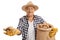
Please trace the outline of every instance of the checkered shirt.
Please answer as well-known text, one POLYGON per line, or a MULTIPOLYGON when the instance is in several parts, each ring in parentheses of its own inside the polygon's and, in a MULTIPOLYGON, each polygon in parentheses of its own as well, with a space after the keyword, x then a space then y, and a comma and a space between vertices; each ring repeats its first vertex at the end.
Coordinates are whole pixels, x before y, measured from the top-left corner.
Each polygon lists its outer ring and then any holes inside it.
MULTIPOLYGON (((29 26, 27 16, 24 16, 19 19, 19 23, 17 29, 21 30, 22 34, 22 40, 26 40, 27 39, 28 29, 29 26)), ((42 17, 35 15, 34 16, 34 20, 33 24, 35 32, 35 40, 36 40, 36 34, 37 26, 36 28, 37 24, 43 23, 44 21, 42 17)))

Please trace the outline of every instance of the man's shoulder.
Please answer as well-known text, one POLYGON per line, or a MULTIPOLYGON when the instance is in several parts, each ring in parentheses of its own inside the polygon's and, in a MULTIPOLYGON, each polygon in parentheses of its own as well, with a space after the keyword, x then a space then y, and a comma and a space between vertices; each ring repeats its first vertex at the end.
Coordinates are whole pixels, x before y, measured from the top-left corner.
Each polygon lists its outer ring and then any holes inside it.
POLYGON ((44 19, 40 16, 35 15, 35 17, 36 21, 41 23, 45 22, 44 19))
POLYGON ((33 15, 35 16, 35 18, 41 19, 42 17, 37 15, 33 15))
POLYGON ((24 20, 26 16, 23 16, 18 19, 20 20, 24 20))

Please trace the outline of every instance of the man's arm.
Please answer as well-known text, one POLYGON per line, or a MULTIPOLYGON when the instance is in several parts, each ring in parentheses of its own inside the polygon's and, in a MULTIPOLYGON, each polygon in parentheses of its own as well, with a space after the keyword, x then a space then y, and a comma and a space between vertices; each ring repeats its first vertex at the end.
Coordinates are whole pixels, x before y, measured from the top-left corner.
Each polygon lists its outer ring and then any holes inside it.
POLYGON ((17 29, 21 32, 16 35, 20 35, 22 32, 22 19, 20 17, 17 29))

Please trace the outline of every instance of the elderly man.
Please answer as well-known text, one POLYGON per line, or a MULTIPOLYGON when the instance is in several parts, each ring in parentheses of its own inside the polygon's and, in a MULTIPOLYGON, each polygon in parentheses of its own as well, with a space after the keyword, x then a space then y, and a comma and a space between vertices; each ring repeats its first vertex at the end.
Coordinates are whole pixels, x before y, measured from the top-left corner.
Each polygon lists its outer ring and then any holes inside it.
MULTIPOLYGON (((26 13, 27 14, 19 19, 19 23, 17 29, 18 29, 17 32, 19 29, 20 33, 19 31, 17 35, 20 35, 22 32, 22 40, 36 40, 36 34, 37 24, 45 24, 47 23, 43 20, 44 19, 39 16, 35 15, 34 16, 34 12, 38 9, 38 6, 34 5, 31 1, 27 3, 27 4, 22 7, 22 8, 26 13)), ((8 31, 7 30, 8 34, 12 33, 13 32, 8 31), (10 32, 11 33, 9 33, 9 32, 10 32)), ((14 35, 15 32, 16 34, 15 29, 12 36, 14 35)), ((12 28, 10 26, 9 30, 12 28)), ((13 27, 12 30, 14 29, 13 27)))
POLYGON ((36 34, 35 36, 36 32, 36 26, 37 24, 46 23, 44 21, 40 16, 34 15, 34 13, 38 8, 39 7, 35 5, 31 2, 28 2, 26 6, 25 4, 22 8, 26 13, 26 16, 24 16, 21 18, 20 18, 18 27, 16 28, 19 29, 22 33, 22 35, 23 39, 21 40, 35 40, 36 38, 36 34))

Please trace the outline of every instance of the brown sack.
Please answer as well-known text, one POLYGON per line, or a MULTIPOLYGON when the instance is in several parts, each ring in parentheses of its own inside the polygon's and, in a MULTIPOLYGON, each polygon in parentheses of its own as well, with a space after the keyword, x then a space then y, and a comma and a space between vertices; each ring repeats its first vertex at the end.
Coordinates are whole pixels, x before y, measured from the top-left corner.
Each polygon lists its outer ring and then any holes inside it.
POLYGON ((51 30, 51 28, 40 28, 38 25, 37 28, 36 40, 55 40, 55 36, 51 37, 49 37, 49 33, 51 30))

